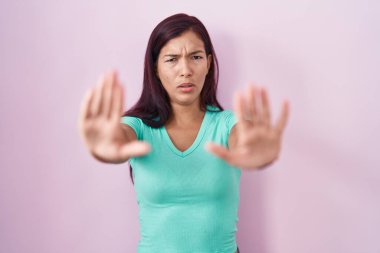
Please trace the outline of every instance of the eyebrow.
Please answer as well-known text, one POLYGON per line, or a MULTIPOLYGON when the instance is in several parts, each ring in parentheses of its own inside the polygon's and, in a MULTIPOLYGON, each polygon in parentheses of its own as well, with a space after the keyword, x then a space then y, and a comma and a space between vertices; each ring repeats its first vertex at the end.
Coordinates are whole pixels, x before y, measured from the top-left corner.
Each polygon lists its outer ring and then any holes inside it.
MULTIPOLYGON (((188 56, 191 55, 199 53, 206 53, 202 50, 198 50, 194 51, 188 54, 188 56)), ((165 55, 163 56, 166 57, 168 56, 171 57, 176 57, 180 55, 178 54, 167 54, 165 55)))

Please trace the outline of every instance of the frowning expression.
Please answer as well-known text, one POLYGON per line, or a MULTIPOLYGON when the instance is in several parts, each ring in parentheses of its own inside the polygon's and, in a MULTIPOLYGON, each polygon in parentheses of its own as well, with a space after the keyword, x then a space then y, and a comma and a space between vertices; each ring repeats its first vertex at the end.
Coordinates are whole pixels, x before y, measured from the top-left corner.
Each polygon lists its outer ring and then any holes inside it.
POLYGON ((170 40, 161 49, 157 61, 157 75, 169 96, 171 104, 190 105, 195 103, 199 104, 200 94, 204 85, 205 79, 210 67, 212 56, 210 55, 206 55, 204 44, 197 34, 192 31, 186 31, 179 36, 170 40))

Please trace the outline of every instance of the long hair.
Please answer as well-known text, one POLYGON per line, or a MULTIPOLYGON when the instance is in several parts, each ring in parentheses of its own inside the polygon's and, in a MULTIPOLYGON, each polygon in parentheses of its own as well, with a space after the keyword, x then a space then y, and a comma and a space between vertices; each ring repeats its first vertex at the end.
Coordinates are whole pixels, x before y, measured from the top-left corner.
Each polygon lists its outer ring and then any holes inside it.
MULTIPOLYGON (((144 66, 143 88, 140 98, 134 106, 123 114, 123 116, 131 116, 140 118, 145 124, 153 128, 158 128, 164 126, 172 112, 169 96, 163 86, 156 74, 157 61, 161 48, 170 40, 179 36, 186 31, 194 31, 204 43, 206 55, 212 54, 212 62, 206 76, 204 85, 200 94, 200 104, 201 110, 206 111, 208 105, 218 107, 222 112, 223 108, 219 103, 216 96, 219 76, 219 70, 218 61, 209 35, 205 27, 200 20, 195 17, 183 13, 179 13, 168 17, 159 23, 152 32, 149 39, 145 55, 144 66)), ((133 184, 132 168, 130 165, 130 176, 133 184)))

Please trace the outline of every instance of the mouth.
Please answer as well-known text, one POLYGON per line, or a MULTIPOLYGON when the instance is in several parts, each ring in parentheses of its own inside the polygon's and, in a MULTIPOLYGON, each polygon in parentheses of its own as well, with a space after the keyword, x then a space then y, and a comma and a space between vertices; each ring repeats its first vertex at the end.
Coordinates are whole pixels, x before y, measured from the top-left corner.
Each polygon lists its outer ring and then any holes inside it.
POLYGON ((180 91, 185 92, 190 92, 194 89, 195 85, 191 83, 183 83, 177 86, 177 89, 178 87, 180 91))
POLYGON ((183 83, 177 86, 178 88, 187 87, 191 87, 195 85, 191 83, 183 83))

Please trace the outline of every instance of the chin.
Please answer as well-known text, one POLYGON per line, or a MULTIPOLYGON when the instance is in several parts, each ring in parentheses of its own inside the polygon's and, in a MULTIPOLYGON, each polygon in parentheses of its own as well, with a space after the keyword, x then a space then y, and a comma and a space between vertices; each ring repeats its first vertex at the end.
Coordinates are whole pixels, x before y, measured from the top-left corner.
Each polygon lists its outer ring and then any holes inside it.
POLYGON ((176 104, 184 106, 190 106, 192 105, 198 101, 200 100, 194 99, 177 99, 173 102, 176 104))

